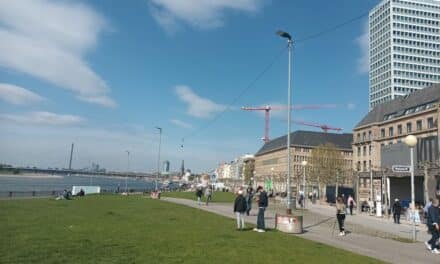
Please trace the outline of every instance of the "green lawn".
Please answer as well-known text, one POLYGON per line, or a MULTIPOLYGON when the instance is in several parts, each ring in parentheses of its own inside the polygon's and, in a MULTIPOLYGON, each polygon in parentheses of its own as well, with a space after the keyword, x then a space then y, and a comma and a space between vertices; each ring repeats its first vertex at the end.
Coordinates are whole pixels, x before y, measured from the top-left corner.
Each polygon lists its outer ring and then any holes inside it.
MULTIPOLYGON (((233 203, 235 198, 235 197, 234 193, 230 192, 214 192, 212 196, 212 202, 233 203)), ((161 193, 162 196, 167 197, 182 198, 184 199, 197 200, 196 194, 194 190, 190 192, 165 192, 161 193)), ((203 194, 202 199, 202 201, 206 201, 206 198, 203 194)))
POLYGON ((235 231, 235 223, 233 219, 229 219, 194 208, 190 208, 158 200, 153 200, 139 196, 130 196, 103 195, 86 197, 69 201, 59 201, 44 199, 14 200, 0 200, 0 263, 226 263, 380 263, 379 261, 297 237, 284 234, 274 231, 259 233, 248 231, 243 232, 235 231))

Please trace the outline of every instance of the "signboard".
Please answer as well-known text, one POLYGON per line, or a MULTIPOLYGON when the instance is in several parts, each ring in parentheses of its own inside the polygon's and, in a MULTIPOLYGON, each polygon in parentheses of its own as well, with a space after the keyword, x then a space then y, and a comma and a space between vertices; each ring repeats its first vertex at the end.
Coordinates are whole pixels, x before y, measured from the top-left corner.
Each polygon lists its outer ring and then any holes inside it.
POLYGON ((392 171, 394 172, 407 173, 411 172, 411 166, 401 165, 393 165, 392 167, 392 171))

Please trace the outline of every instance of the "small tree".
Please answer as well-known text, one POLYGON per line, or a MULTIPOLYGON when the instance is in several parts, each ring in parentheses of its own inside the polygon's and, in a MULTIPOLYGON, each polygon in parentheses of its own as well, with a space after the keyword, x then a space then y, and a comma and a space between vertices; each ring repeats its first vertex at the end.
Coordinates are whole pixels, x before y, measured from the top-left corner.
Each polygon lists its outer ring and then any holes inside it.
POLYGON ((249 184, 251 183, 251 179, 253 176, 253 172, 255 168, 254 162, 250 160, 246 162, 245 161, 244 172, 243 170, 244 178, 244 182, 249 184))
POLYGON ((344 157, 340 150, 338 150, 334 144, 330 143, 325 143, 327 144, 320 145, 313 149, 311 155, 311 170, 310 179, 318 183, 319 193, 320 191, 320 197, 324 197, 322 191, 326 185, 337 184, 343 182, 346 176, 344 172, 344 157))

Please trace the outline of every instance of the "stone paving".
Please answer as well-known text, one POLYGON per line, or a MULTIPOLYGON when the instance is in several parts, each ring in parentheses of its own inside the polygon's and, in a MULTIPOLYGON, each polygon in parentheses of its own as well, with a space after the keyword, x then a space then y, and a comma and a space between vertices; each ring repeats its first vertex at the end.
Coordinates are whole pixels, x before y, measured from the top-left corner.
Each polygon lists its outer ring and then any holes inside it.
MULTIPOLYGON (((400 238, 410 238, 410 233, 407 233, 411 227, 407 225, 395 225, 390 221, 362 215, 352 216, 348 216, 346 225, 347 231, 347 235, 342 237, 338 236, 337 224, 335 224, 334 208, 322 205, 313 205, 306 210, 301 212, 304 216, 304 233, 297 236, 312 240, 375 258, 392 263, 412 264, 419 263, 440 263, 440 255, 434 255, 427 250, 422 242, 410 243, 401 242, 394 239, 400 238)), ((212 203, 208 206, 204 205, 198 205, 196 201, 184 199, 170 198, 166 197, 161 199, 163 200, 196 208, 232 218, 235 218, 232 208, 232 204, 218 203, 212 203)), ((272 203, 266 212, 266 224, 268 228, 274 228, 275 213, 285 213, 285 206, 279 203, 272 203)), ((254 208, 250 216, 245 217, 246 223, 256 224, 256 209, 254 208)), ((420 242, 429 236, 423 231, 418 232, 420 242)), ((231 226, 231 230, 235 230, 235 226, 231 226)))

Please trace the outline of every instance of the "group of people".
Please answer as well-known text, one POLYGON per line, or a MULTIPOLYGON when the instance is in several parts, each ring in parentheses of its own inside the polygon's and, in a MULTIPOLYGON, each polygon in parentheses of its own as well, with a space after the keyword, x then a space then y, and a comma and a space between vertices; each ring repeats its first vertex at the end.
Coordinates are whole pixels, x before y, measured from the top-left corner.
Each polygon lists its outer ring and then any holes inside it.
MULTIPOLYGON (((206 199, 205 205, 209 205, 209 203, 212 199, 212 195, 213 191, 211 186, 209 186, 205 188, 205 192, 204 192, 206 199)), ((202 201, 203 192, 203 188, 202 187, 198 187, 196 190, 197 201, 198 205, 201 205, 202 201)))
POLYGON ((234 202, 234 206, 233 210, 236 215, 237 225, 237 230, 242 231, 245 227, 244 221, 244 217, 245 213, 249 216, 250 212, 252 208, 252 201, 255 197, 258 207, 257 226, 253 231, 261 232, 265 232, 265 222, 264 217, 265 211, 269 203, 268 194, 261 185, 256 190, 255 194, 252 187, 247 188, 245 195, 243 189, 239 189, 236 197, 234 202))

